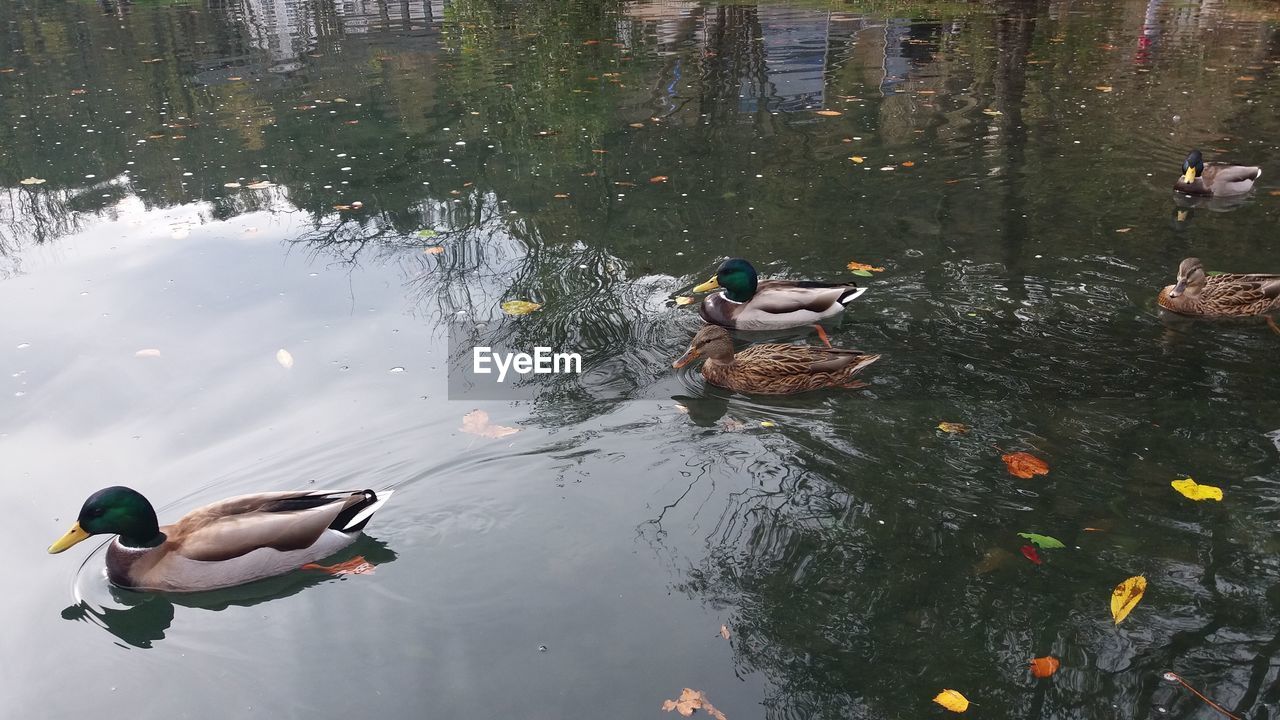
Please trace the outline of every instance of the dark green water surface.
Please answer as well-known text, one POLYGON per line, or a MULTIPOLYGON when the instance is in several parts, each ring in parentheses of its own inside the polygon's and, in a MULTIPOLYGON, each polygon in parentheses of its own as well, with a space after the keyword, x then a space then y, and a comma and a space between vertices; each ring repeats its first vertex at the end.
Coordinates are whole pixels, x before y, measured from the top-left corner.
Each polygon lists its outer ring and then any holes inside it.
POLYGON ((729 718, 943 718, 932 696, 953 687, 974 702, 969 718, 1223 718, 1163 673, 1172 671, 1241 719, 1280 719, 1280 338, 1261 321, 1195 322, 1162 317, 1153 300, 1187 255, 1213 270, 1280 273, 1280 16, 1273 2, 1190 0, 778 3, 442 0, 212 0, 206 3, 7 0, 0 2, 0 478, 5 579, 0 595, 0 716, 7 718, 666 718, 661 701, 698 688, 729 718), (95 541, 53 558, 45 553, 92 491, 116 483, 143 490, 166 522, 203 503, 254 490, 399 488, 354 548, 377 572, 336 578, 304 572, 218 594, 158 598, 110 589, 95 541), (670 368, 699 321, 676 301, 729 254, 750 257, 766 276, 858 280, 870 288, 831 332, 834 343, 884 355, 865 375, 871 388, 774 399, 729 394, 670 368), (448 393, 449 325, 494 321, 511 298, 543 303, 541 311, 500 325, 517 340, 582 352, 584 374, 550 381, 518 400, 484 402, 448 393), (1189 148, 1265 168, 1258 190, 1238 203, 1179 207, 1170 189, 1189 148), (1118 627, 1108 609, 1113 586, 1135 574, 1148 578, 1147 596, 1118 627), (461 432, 462 417, 477 407, 519 433, 493 440, 461 432), (1050 474, 1025 481, 1007 473, 999 455, 1016 450, 1046 459, 1050 474), (1192 503, 1169 487, 1184 476, 1224 489, 1223 502, 1192 503), (1067 545, 1028 561, 1018 532, 1048 533, 1067 545), (1052 679, 1032 679, 1027 660, 1049 654, 1062 660, 1052 679), (869 279, 850 275, 850 260, 886 268, 869 279), (972 426, 964 436, 938 432, 941 420, 972 426))

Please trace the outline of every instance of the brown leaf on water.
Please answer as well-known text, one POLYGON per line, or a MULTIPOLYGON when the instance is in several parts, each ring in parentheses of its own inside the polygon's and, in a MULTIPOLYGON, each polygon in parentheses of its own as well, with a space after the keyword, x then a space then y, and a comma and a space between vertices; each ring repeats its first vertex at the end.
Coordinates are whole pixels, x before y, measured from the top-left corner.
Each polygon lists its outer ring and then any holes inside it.
POLYGON ((720 629, 720 636, 726 640, 730 639, 730 632, 726 625, 722 625, 720 629))
POLYGON ((1130 227, 1125 227, 1114 230, 1117 233, 1125 233, 1129 232, 1134 228, 1130 227))
POLYGON ((949 422, 944 421, 937 424, 937 429, 950 434, 961 434, 968 433, 970 429, 966 424, 949 422))
POLYGON ((425 254, 434 255, 441 254, 445 252, 445 247, 437 245, 424 248, 423 253, 425 254))
POLYGON ((1237 81, 1252 81, 1256 80, 1256 77, 1251 75, 1243 75, 1236 78, 1237 81))
POLYGON ((649 179, 649 182, 655 184, 660 183, 664 183, 668 181, 669 177, 664 175, 657 175, 649 179))
POLYGON ((822 116, 826 116, 830 117, 837 116, 841 116, 843 113, 840 111, 827 109, 815 111, 815 114, 822 116))
POLYGON ((558 193, 554 195, 554 198, 559 199, 566 199, 570 197, 571 196, 567 193, 558 193))
POLYGON ((505 437, 519 432, 519 428, 491 424, 487 412, 476 409, 464 416, 460 431, 482 437, 495 439, 505 437))
POLYGON ((680 715, 688 717, 692 715, 694 711, 700 709, 716 720, 727 720, 726 716, 712 705, 701 691, 697 691, 689 688, 684 688, 679 698, 675 700, 665 700, 662 705, 662 710, 669 712, 675 709, 680 715))
POLYGON ((1030 670, 1034 677, 1039 678, 1046 678, 1056 673, 1060 666, 1060 661, 1052 656, 1044 656, 1046 657, 1033 658, 1030 662, 1030 670))
POLYGON ((1113 91, 1113 87, 1108 85, 1100 85, 1095 87, 1097 90, 1104 93, 1109 93, 1113 91))
POLYGON ((644 123, 639 122, 629 123, 629 127, 634 128, 640 129, 645 127, 644 123))
POLYGON ((865 162, 865 158, 862 156, 855 155, 849 157, 849 160, 856 164, 861 164, 865 162))
POLYGON ((1049 467, 1046 462, 1028 453, 1022 452, 1015 452, 1002 455, 1002 459, 1006 465, 1009 472, 1018 478, 1029 479, 1037 475, 1048 475, 1049 467))
POLYGON ((905 161, 901 163, 901 165, 908 168, 912 167, 915 165, 914 161, 905 161))
POLYGON ((1280 190, 1272 190, 1267 193, 1271 196, 1280 196, 1280 190))
POLYGON ((847 269, 852 270, 860 270, 872 272, 882 272, 886 269, 883 267, 877 267, 867 264, 855 261, 850 261, 847 265, 847 269))

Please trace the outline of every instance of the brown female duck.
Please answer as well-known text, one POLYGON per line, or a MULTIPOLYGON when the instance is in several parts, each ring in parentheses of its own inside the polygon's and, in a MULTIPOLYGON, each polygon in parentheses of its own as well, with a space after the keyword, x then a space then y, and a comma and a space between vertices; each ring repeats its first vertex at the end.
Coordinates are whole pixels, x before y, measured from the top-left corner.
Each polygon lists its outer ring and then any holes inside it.
POLYGON ((1207 275, 1199 259, 1187 257, 1179 266, 1176 284, 1161 289, 1157 303, 1163 308, 1182 315, 1229 317, 1260 315, 1280 310, 1280 275, 1260 274, 1229 274, 1207 275))
POLYGON ((867 385, 852 378, 856 373, 878 360, 880 356, 853 350, 822 348, 804 345, 770 344, 755 345, 735 354, 732 338, 724 328, 714 325, 706 325, 694 336, 688 349, 672 366, 680 369, 698 357, 706 358, 701 371, 706 380, 715 385, 746 394, 784 395, 830 387, 859 388, 867 385))

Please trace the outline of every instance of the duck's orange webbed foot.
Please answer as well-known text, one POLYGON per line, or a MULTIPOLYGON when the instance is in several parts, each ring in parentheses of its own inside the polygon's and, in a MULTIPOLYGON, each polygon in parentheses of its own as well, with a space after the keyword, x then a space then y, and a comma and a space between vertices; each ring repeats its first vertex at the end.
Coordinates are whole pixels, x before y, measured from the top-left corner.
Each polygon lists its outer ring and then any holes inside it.
POLYGON ((815 324, 814 327, 818 335, 828 349, 832 349, 833 347, 825 330, 820 324, 815 324))
POLYGON ((361 556, 357 556, 349 560, 329 566, 312 563, 308 563, 302 566, 301 570, 314 570, 328 573, 334 576, 352 574, 373 574, 375 567, 361 556))

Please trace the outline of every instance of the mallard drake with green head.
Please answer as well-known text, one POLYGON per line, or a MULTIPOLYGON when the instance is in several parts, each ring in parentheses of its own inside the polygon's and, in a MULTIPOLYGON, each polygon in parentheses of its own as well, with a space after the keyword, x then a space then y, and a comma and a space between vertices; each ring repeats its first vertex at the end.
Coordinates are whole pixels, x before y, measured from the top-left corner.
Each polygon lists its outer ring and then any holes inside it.
POLYGON ((138 590, 189 592, 229 587, 293 571, 330 555, 353 543, 374 513, 389 499, 392 491, 347 491, 327 493, 273 492, 234 497, 193 510, 172 525, 159 526, 152 504, 139 492, 119 485, 95 492, 85 502, 73 527, 49 548, 49 553, 59 553, 96 534, 117 535, 107 548, 106 565, 109 581, 118 586, 138 590))
POLYGON ((1220 163, 1205 163, 1199 149, 1192 151, 1182 163, 1183 174, 1175 184, 1174 189, 1185 194, 1199 196, 1228 196, 1248 193, 1261 175, 1261 168, 1253 166, 1243 166, 1220 163))
POLYGON ((815 324, 822 320, 841 314, 847 305, 866 291, 852 283, 834 283, 803 281, 769 280, 760 281, 754 268, 746 259, 732 258, 720 264, 715 277, 695 287, 693 292, 705 292, 720 289, 704 298, 699 313, 706 322, 725 327, 750 331, 783 329, 815 324))
POLYGON ((1198 316, 1254 316, 1280 310, 1280 275, 1264 274, 1225 274, 1207 275, 1199 258, 1187 258, 1180 263, 1175 285, 1164 287, 1158 295, 1158 304, 1163 308, 1179 314, 1198 316))
POLYGON ((673 363, 673 368, 681 368, 698 358, 705 358, 701 371, 705 379, 714 385, 745 394, 784 395, 831 387, 859 388, 867 385, 852 378, 857 373, 881 357, 854 350, 823 348, 805 345, 771 344, 754 345, 736 353, 731 336, 724 328, 714 325, 706 325, 694 336, 687 351, 673 363))

